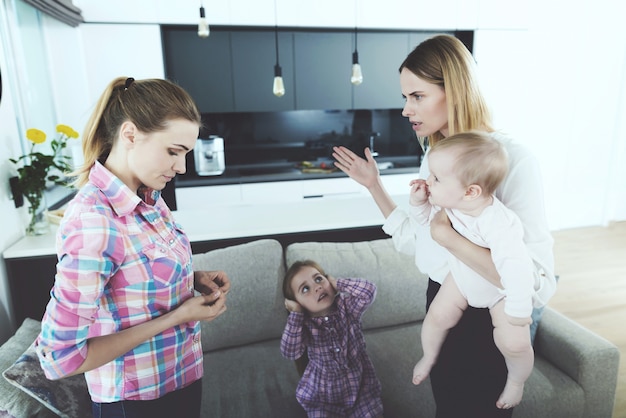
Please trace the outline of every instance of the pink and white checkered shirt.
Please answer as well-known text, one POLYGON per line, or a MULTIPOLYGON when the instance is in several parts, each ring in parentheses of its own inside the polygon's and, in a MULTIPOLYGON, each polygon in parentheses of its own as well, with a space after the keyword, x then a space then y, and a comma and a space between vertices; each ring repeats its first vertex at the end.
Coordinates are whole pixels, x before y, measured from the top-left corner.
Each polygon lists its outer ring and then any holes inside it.
MULTIPOLYGON (((92 337, 111 334, 158 317, 174 309, 193 296, 194 279, 189 239, 177 224, 158 191, 146 190, 142 199, 102 165, 96 162, 90 173, 89 181, 69 204, 57 234, 58 265, 55 281, 42 323, 42 330, 37 340, 37 349, 43 370, 49 379, 62 378, 78 368, 86 358, 87 340, 92 337)), ((150 400, 189 385, 203 376, 200 324, 194 321, 171 328, 157 335, 112 361, 85 374, 92 400, 103 403, 125 400, 150 400)))

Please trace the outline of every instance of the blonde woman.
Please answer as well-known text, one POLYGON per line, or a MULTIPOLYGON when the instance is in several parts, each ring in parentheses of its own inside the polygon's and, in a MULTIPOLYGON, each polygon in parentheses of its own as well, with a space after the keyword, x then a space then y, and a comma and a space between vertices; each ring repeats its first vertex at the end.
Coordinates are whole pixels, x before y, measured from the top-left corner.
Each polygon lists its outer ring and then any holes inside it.
MULTIPOLYGON (((545 215, 542 179, 538 162, 528 149, 494 129, 488 107, 480 91, 472 55, 460 40, 450 35, 437 35, 419 44, 406 58, 400 67, 400 87, 406 102, 402 112, 412 126, 420 142, 427 148, 450 135, 479 129, 502 143, 509 157, 509 172, 494 194, 508 207, 515 212, 522 222, 526 249, 533 262, 534 274, 547 282, 554 284, 553 240, 548 227, 545 215)), ((466 416, 495 417, 511 417, 513 409, 496 405, 506 383, 507 369, 503 357, 493 342, 493 327, 488 309, 469 307, 463 314, 458 324, 450 330, 430 375, 438 418, 466 416)), ((385 218, 383 230, 391 235, 398 250, 414 255, 417 267, 430 276, 426 301, 428 307, 449 272, 448 252, 495 286, 501 287, 501 279, 490 256, 490 250, 474 244, 453 229, 444 211, 439 212, 431 221, 429 227, 419 226, 405 211, 398 207, 384 187, 376 162, 367 148, 364 159, 345 147, 335 147, 333 155, 336 160, 335 165, 353 179, 368 189, 385 218)), ((428 159, 424 158, 418 177, 425 180, 429 175, 428 159)), ((536 311, 533 316, 535 327, 539 318, 536 311)))

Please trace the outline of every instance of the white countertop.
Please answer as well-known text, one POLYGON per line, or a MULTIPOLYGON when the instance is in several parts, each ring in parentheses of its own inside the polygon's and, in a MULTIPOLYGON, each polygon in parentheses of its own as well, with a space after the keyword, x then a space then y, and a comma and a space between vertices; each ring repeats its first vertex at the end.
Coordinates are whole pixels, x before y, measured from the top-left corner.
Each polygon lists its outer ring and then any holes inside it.
MULTIPOLYGON (((267 203, 259 204, 222 205, 200 210, 181 210, 174 212, 175 219, 183 226, 191 242, 196 242, 245 237, 364 227, 382 225, 384 218, 372 198, 368 196, 341 196, 329 198, 314 198, 293 202, 274 204, 267 203)), ((55 238, 57 227, 52 225, 51 231, 45 235, 34 237, 26 236, 3 252, 4 259, 56 255, 55 238)), ((408 195, 393 195, 394 200, 401 207, 408 207, 408 195)))

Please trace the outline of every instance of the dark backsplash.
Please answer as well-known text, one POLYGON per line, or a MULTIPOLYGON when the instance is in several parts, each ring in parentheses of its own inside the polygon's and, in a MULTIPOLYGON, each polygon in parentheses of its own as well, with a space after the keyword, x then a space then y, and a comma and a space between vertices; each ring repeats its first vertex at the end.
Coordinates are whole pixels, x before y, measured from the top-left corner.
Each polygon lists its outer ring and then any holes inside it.
POLYGON ((421 149, 407 119, 401 116, 401 109, 386 109, 382 110, 300 110, 277 112, 266 112, 206 113, 202 115, 204 126, 199 137, 206 138, 211 134, 224 137, 226 166, 285 162, 310 161, 332 159, 332 146, 343 145, 362 156, 364 148, 370 145, 370 138, 374 135, 374 150, 384 157, 407 156, 415 156, 416 166, 421 154, 421 149))

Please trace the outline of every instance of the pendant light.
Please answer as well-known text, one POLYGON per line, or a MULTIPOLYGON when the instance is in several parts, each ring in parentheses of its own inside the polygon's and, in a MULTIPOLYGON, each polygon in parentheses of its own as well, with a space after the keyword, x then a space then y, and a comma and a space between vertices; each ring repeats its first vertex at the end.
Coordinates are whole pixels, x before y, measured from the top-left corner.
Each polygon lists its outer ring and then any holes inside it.
POLYGON ((276 0, 274 1, 275 11, 275 37, 276 59, 276 63, 274 67, 273 93, 276 97, 281 97, 285 94, 285 90, 282 75, 282 68, 280 67, 279 60, 278 34, 277 19, 276 4, 276 0))
POLYGON ((202 38, 206 38, 208 37, 210 33, 210 29, 205 15, 205 10, 203 6, 203 3, 201 1, 199 10, 200 14, 200 19, 198 25, 198 36, 202 38))
POLYGON ((352 71, 350 80, 353 85, 357 86, 361 84, 363 80, 363 77, 361 67, 359 63, 357 43, 358 39, 357 28, 357 4, 358 0, 355 0, 355 27, 354 31, 355 39, 355 49, 352 55, 352 71))

